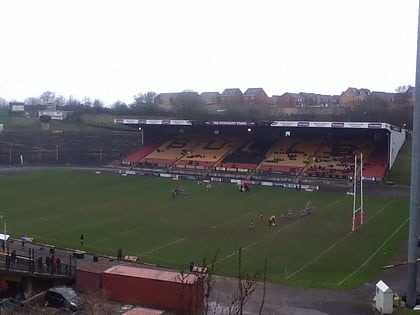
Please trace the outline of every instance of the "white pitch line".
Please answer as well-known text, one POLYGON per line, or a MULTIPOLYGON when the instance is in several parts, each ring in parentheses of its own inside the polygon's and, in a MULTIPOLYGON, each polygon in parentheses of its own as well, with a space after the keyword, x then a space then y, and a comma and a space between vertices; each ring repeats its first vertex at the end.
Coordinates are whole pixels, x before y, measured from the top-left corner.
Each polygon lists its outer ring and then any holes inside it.
MULTIPOLYGON (((353 233, 353 232, 350 231, 341 238, 339 239, 326 249, 318 255, 309 261, 301 267, 294 272, 287 276, 286 279, 290 279, 291 278, 298 273, 305 269, 312 264, 318 260, 322 257, 328 252, 334 248, 340 243, 353 233)), ((365 224, 372 220, 375 217, 384 210, 392 203, 396 200, 394 199, 393 199, 365 222, 365 224)))
POLYGON ((374 253, 370 256, 355 270, 345 278, 338 283, 338 285, 340 285, 350 278, 359 271, 366 265, 369 263, 369 262, 386 244, 396 233, 398 233, 401 228, 406 224, 409 219, 409 217, 408 216, 401 225, 388 237, 374 253))
POLYGON ((347 238, 351 233, 352 232, 349 232, 326 249, 317 256, 312 259, 305 264, 294 272, 287 276, 286 279, 290 279, 291 278, 298 273, 305 269, 312 264, 318 260, 328 252, 338 245, 341 242, 347 238))
MULTIPOLYGON (((162 245, 151 249, 146 251, 139 254, 140 256, 149 254, 163 248, 169 247, 173 245, 181 242, 191 238, 190 236, 184 236, 186 237, 179 238, 170 242, 166 243, 162 245)), ((228 220, 221 222, 220 226, 221 225, 225 225, 223 224, 229 223, 236 220, 246 216, 248 216, 253 212, 251 211, 250 211, 243 214, 239 216, 236 216, 228 220)), ((205 231, 209 229, 210 228, 206 228, 201 231, 205 231)), ((212 226, 212 228, 217 228, 217 224, 216 226, 212 226)))
MULTIPOLYGON (((277 230, 273 233, 266 237, 258 241, 255 241, 242 248, 242 252, 256 245, 261 242, 273 237, 279 233, 290 227, 291 227, 302 221, 298 220, 283 227, 277 230)), ((239 250, 237 250, 229 254, 214 262, 214 264, 217 264, 221 262, 234 256, 239 253, 239 250)), ((342 201, 344 198, 340 200, 337 200, 324 207, 323 209, 329 208, 331 206, 342 201)))
POLYGON ((161 249, 183 241, 189 238, 190 237, 182 237, 184 238, 179 238, 175 240, 162 245, 149 250, 141 253, 140 256, 148 254, 161 249))
MULTIPOLYGON (((139 254, 140 255, 145 255, 170 246, 181 242, 190 238, 192 238, 190 236, 186 236, 181 238, 180 238, 162 245, 139 254)), ((223 221, 219 222, 221 223, 216 225, 211 226, 212 230, 218 228, 218 226, 222 226, 226 224, 242 218, 248 216, 254 212, 254 210, 251 210, 247 212, 238 216, 233 217, 230 219, 223 221)), ((210 229, 208 228, 204 228, 206 229, 202 229, 202 231, 206 231, 210 229)))
MULTIPOLYGON (((277 230, 273 233, 259 241, 255 241, 242 248, 242 251, 244 251, 260 243, 260 241, 268 239, 274 236, 280 232, 299 223, 299 221, 295 221, 295 222, 289 224, 277 230)), ((214 262, 214 264, 217 264, 225 260, 238 254, 239 250, 237 250, 228 255, 223 257, 220 259, 214 262)))

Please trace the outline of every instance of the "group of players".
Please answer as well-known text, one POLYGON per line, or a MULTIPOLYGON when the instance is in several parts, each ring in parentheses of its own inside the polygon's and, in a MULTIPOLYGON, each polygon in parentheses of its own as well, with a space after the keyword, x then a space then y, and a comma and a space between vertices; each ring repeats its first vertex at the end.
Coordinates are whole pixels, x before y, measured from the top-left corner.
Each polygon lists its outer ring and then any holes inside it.
MULTIPOLYGON (((300 214, 302 216, 310 215, 310 214, 314 213, 316 209, 312 204, 310 200, 305 204, 305 205, 303 209, 301 209, 300 214)), ((272 215, 268 217, 268 223, 269 227, 275 227, 277 226, 276 217, 275 215, 272 215)), ((282 221, 293 217, 293 211, 289 208, 286 215, 282 214, 281 213, 280 220, 282 221)), ((249 226, 250 229, 255 229, 255 222, 251 219, 249 226)), ((265 218, 262 212, 260 212, 260 216, 259 214, 261 220, 265 218)))
POLYGON ((185 190, 183 186, 179 186, 181 187, 176 187, 173 191, 172 189, 171 197, 174 198, 181 196, 188 196, 188 194, 185 190))

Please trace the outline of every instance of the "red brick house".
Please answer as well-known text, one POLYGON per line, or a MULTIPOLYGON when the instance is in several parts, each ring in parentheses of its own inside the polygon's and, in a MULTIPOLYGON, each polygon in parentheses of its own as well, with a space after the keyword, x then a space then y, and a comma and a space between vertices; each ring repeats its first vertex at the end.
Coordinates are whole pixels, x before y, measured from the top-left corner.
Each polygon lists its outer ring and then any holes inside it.
POLYGON ((179 93, 162 93, 158 95, 157 95, 155 99, 155 102, 157 106, 165 109, 169 109, 174 105, 179 93))
POLYGON ((221 103, 225 105, 239 105, 242 103, 243 99, 243 95, 242 91, 238 88, 228 88, 230 89, 225 89, 220 96, 221 103))
POLYGON ((334 107, 339 105, 340 101, 340 96, 338 95, 318 95, 318 105, 325 107, 334 107))
POLYGON ((268 104, 269 98, 266 93, 262 88, 248 88, 243 95, 243 100, 245 104, 261 106, 266 105, 268 104))
POLYGON ((332 107, 339 105, 340 97, 341 96, 333 95, 325 95, 313 93, 306 93, 302 92, 298 94, 303 97, 303 101, 304 107, 327 107, 334 106, 332 107))
POLYGON ((220 104, 220 93, 218 92, 202 92, 200 95, 201 100, 203 105, 211 105, 220 104))
POLYGON ((340 95, 340 105, 345 106, 350 106, 359 105, 365 101, 369 96, 370 94, 370 90, 364 88, 360 89, 350 87, 340 95))
POLYGON ((384 101, 390 104, 394 102, 395 100, 395 94, 397 93, 392 93, 376 91, 372 91, 370 95, 370 97, 384 101))
POLYGON ((279 96, 274 96, 272 97, 273 101, 273 105, 275 106, 287 108, 288 107, 302 107, 304 104, 304 97, 297 93, 293 93, 287 92, 279 96))

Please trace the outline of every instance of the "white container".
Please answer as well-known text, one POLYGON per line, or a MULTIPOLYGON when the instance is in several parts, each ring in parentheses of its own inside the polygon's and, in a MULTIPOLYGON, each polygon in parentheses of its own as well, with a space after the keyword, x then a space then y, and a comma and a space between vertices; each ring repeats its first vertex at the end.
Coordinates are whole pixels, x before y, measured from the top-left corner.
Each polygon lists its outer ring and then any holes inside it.
POLYGON ((376 310, 382 314, 392 314, 393 312, 393 292, 381 279, 376 285, 375 304, 376 310))

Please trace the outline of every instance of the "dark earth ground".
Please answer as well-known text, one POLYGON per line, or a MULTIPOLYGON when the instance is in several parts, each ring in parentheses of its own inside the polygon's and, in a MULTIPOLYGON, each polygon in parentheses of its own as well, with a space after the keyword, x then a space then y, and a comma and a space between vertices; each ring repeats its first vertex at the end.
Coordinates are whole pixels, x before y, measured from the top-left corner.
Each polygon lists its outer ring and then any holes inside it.
MULTIPOLYGON (((286 315, 325 315, 329 314, 334 315, 356 315, 373 314, 372 300, 375 293, 375 286, 378 280, 383 280, 396 294, 401 295, 406 292, 407 267, 404 265, 398 267, 384 270, 378 278, 356 289, 337 291, 339 290, 316 289, 291 287, 275 284, 267 284, 264 305, 262 314, 271 315, 281 314, 286 315)), ((237 287, 237 280, 233 279, 218 278, 215 285, 213 294, 211 298, 211 306, 218 310, 214 313, 210 312, 209 314, 227 314, 227 308, 232 298, 232 294, 237 287)), ((262 299, 263 285, 260 284, 244 308, 244 314, 258 314, 262 299)), ((419 283, 420 277, 418 276, 417 283, 419 283)))
MULTIPOLYGON (((275 284, 267 284, 262 314, 267 315, 275 315, 279 314, 286 315, 356 315, 373 314, 372 301, 375 291, 375 284, 382 279, 393 291, 401 296, 406 293, 407 265, 382 270, 378 278, 356 289, 348 290, 333 290, 309 288, 292 287, 275 284)), ((210 298, 210 305, 209 314, 228 314, 228 308, 238 284, 236 279, 220 277, 215 277, 216 281, 210 298)), ((395 186, 378 184, 364 185, 364 194, 380 195, 409 196, 409 186, 395 186)), ((258 314, 263 296, 263 285, 259 284, 247 303, 244 307, 243 314, 258 314)), ((49 167, 31 168, 20 167, 16 168, 0 168, 0 175, 11 175, 25 171, 38 171, 49 167)), ((341 191, 345 194, 346 186, 321 186, 321 190, 341 191)), ((402 248, 398 256, 401 261, 407 260, 407 248, 402 248)), ((106 262, 107 258, 101 257, 100 261, 106 262)), ((91 168, 77 168, 91 171, 91 168)), ((91 257, 87 256, 86 261, 91 261, 91 257)), ((420 285, 420 278, 418 274, 417 281, 420 285)), ((105 171, 110 169, 102 169, 105 171)))

